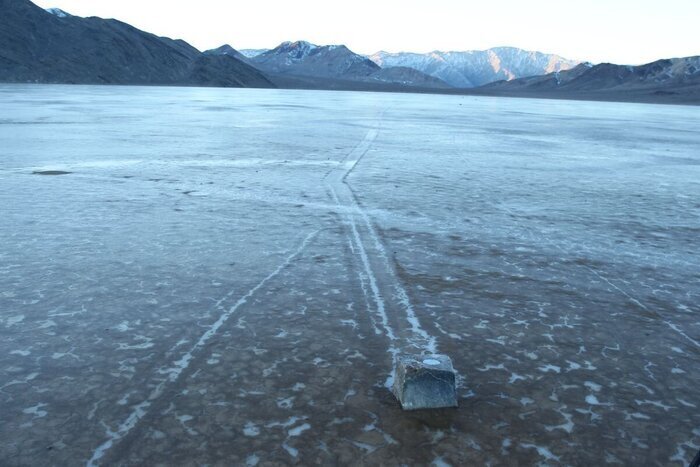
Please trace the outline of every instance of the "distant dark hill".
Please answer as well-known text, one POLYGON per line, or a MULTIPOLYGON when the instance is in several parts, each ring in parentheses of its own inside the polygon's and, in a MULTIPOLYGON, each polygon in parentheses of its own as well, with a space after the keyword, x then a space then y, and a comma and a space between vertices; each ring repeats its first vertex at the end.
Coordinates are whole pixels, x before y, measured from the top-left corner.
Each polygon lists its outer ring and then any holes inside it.
POLYGON ((188 67, 186 80, 183 84, 191 85, 221 87, 256 87, 263 88, 276 87, 271 80, 257 69, 240 61, 234 57, 228 55, 220 56, 210 56, 201 54, 188 67))
POLYGON ((373 74, 370 79, 381 82, 402 85, 425 88, 442 89, 450 88, 449 85, 440 79, 409 67, 386 67, 373 74))
POLYGON ((104 84, 200 85, 243 87, 273 87, 272 83, 260 71, 232 56, 208 56, 181 40, 174 40, 153 35, 116 20, 92 17, 84 18, 70 15, 60 10, 45 11, 27 0, 0 0, 0 81, 17 82, 104 84))
POLYGON ((546 95, 566 97, 605 98, 638 99, 662 97, 681 102, 694 103, 700 102, 700 56, 682 58, 666 59, 639 66, 625 66, 606 63, 597 65, 582 64, 570 70, 519 79, 511 81, 501 81, 478 88, 478 91, 516 95, 546 95))
POLYGON ((220 55, 226 55, 234 57, 242 61, 247 63, 249 62, 249 58, 231 46, 226 44, 214 49, 208 50, 204 52, 205 55, 209 55, 213 56, 220 55))
POLYGON ((422 86, 414 83, 408 84, 404 84, 391 81, 383 81, 379 79, 357 80, 308 77, 280 74, 271 74, 270 79, 280 88, 295 89, 318 90, 372 91, 377 92, 400 92, 423 93, 434 93, 438 92, 451 91, 451 88, 440 88, 430 85, 422 86))

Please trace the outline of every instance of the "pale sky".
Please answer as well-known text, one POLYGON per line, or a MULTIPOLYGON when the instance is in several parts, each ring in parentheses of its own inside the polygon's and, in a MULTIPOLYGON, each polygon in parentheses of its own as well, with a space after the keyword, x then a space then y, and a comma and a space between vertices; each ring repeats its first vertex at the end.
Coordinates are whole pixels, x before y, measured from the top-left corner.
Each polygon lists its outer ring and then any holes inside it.
POLYGON ((557 54, 573 59, 624 64, 642 64, 661 58, 700 55, 700 0, 498 0, 494 1, 424 0, 357 0, 337 2, 326 0, 248 0, 240 2, 220 0, 175 1, 169 0, 35 0, 42 7, 58 7, 72 14, 120 19, 137 27, 159 35, 183 39, 203 51, 227 43, 236 48, 271 48, 286 40, 305 40, 319 44, 344 44, 356 52, 368 54, 379 50, 425 52, 436 50, 471 50, 505 45, 557 54))

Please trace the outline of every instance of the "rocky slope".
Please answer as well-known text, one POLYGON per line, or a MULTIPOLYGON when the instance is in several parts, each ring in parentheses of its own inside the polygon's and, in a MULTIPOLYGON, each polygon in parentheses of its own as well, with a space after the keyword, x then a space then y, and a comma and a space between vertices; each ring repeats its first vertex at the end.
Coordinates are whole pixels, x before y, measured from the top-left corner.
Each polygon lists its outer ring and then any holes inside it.
POLYGON ((11 82, 110 84, 207 85, 241 87, 269 87, 274 86, 260 71, 232 56, 214 56, 204 55, 184 41, 160 37, 137 29, 125 23, 111 19, 77 17, 57 9, 46 11, 27 0, 0 0, 0 81, 11 82))

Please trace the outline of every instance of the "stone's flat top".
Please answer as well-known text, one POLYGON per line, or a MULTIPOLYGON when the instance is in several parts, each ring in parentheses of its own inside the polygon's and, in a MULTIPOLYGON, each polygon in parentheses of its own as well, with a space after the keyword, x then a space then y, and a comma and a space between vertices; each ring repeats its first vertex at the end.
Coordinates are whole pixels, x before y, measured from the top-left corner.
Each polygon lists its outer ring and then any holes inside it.
POLYGON ((422 368, 430 370, 434 370, 454 372, 454 369, 452 361, 450 357, 446 355, 436 354, 430 354, 428 355, 401 355, 397 357, 396 362, 397 367, 401 365, 407 368, 417 369, 422 368))

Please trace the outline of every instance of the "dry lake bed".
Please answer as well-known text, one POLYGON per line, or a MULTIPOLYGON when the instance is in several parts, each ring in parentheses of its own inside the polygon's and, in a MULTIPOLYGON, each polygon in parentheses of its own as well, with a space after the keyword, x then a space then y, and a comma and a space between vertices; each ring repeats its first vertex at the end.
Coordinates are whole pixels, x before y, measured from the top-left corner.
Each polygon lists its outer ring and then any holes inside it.
POLYGON ((700 107, 375 93, 175 88, 1 85, 0 100, 0 465, 310 465, 314 464, 453 465, 687 465, 700 445, 700 107), (388 388, 395 354, 449 354, 458 373, 458 409, 403 412, 388 388))

